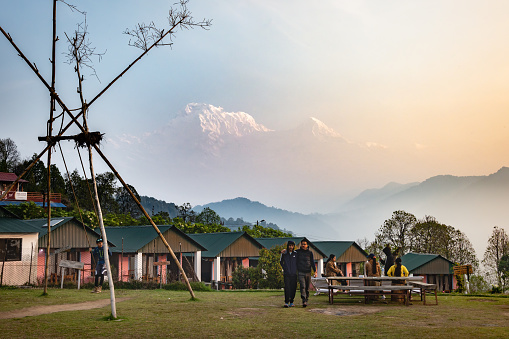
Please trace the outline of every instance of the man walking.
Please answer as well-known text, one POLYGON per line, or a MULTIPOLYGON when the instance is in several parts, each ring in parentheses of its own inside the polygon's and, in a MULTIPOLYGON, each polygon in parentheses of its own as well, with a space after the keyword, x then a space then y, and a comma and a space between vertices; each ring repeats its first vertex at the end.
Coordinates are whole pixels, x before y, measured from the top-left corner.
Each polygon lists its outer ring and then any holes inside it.
POLYGON ((314 262, 314 258, 313 253, 309 250, 309 246, 307 240, 303 239, 300 244, 300 249, 297 250, 297 262, 298 280, 300 284, 300 290, 302 302, 303 307, 307 307, 309 296, 309 288, 311 281, 311 272, 314 271, 314 277, 318 276, 317 275, 314 262))
POLYGON ((287 243, 287 249, 281 255, 280 264, 283 269, 284 277, 284 285, 285 301, 284 308, 294 307, 294 298, 296 293, 297 281, 297 255, 295 251, 295 244, 291 239, 287 243))

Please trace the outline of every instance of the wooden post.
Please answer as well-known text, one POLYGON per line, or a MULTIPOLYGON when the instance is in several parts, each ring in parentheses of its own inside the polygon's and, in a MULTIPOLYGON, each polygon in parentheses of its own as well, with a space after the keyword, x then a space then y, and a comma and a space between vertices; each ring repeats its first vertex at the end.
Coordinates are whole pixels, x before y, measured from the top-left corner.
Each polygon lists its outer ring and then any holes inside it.
POLYGON ((61 289, 63 289, 63 285, 65 277, 65 272, 66 268, 62 266, 61 267, 61 289))
POLYGON ((103 241, 103 245, 105 254, 105 262, 107 273, 108 281, 110 292, 110 298, 111 304, 112 316, 115 320, 117 318, 114 285, 112 277, 109 256, 109 249, 106 232, 104 226, 101 206, 99 201, 97 185, 96 178, 93 166, 92 151, 90 144, 88 147, 90 168, 92 179, 94 191, 95 198, 95 202, 97 209, 97 215, 103 241))

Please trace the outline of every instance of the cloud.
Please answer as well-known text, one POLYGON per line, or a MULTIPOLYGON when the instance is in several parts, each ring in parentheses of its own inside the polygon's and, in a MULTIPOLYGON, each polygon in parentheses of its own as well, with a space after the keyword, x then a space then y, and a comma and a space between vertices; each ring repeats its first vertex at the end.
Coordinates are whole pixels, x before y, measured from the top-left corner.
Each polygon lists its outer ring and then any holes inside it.
POLYGON ((365 146, 370 149, 388 149, 388 146, 374 142, 368 142, 370 141, 364 143, 365 146))

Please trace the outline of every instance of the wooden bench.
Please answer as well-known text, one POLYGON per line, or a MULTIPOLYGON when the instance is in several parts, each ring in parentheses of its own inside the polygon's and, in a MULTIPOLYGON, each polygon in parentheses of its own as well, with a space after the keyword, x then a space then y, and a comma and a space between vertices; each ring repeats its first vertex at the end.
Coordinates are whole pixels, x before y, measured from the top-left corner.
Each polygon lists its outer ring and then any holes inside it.
POLYGON ((409 306, 410 297, 410 293, 413 288, 414 287, 406 285, 400 286, 396 285, 376 286, 347 286, 329 285, 329 300, 330 304, 334 304, 334 293, 342 293, 338 291, 342 291, 343 294, 353 295, 359 295, 364 296, 366 304, 368 300, 368 296, 392 295, 403 296, 405 305, 409 306), (405 293, 400 293, 403 291, 405 293))
POLYGON ((324 277, 318 278, 311 277, 311 283, 313 286, 315 290, 315 296, 320 294, 321 293, 328 293, 329 287, 329 283, 328 279, 324 277))
POLYGON ((410 284, 415 287, 419 288, 420 290, 421 301, 423 301, 423 305, 426 305, 426 292, 428 291, 432 293, 434 292, 435 298, 435 304, 428 304, 431 305, 438 305, 437 290, 437 286, 436 284, 432 284, 414 281, 411 281, 410 284))

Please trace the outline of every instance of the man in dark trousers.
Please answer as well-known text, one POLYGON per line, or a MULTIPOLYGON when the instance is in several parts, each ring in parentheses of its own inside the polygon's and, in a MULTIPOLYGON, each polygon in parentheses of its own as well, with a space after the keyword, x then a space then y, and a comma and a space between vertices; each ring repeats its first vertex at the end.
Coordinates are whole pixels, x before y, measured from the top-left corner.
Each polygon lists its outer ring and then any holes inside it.
MULTIPOLYGON (((103 240, 100 238, 96 240, 97 247, 92 250, 91 251, 94 258, 96 264, 95 273, 95 286, 91 293, 98 293, 102 292, 102 286, 104 279, 104 273, 106 272, 105 261, 105 255, 103 245, 103 240)), ((111 252, 112 251, 108 250, 110 258, 111 256, 111 252)))
POLYGON ((296 292, 297 282, 297 255, 295 251, 295 244, 291 239, 287 243, 287 247, 286 251, 281 254, 280 264, 283 269, 284 277, 284 285, 285 301, 284 308, 294 307, 294 300, 296 292))
POLYGON ((300 248, 296 251, 297 253, 297 262, 298 280, 300 284, 300 290, 302 301, 303 307, 307 307, 309 296, 309 288, 311 281, 311 272, 314 271, 314 277, 318 276, 317 275, 315 266, 313 253, 309 249, 307 240, 303 239, 300 244, 300 248))

